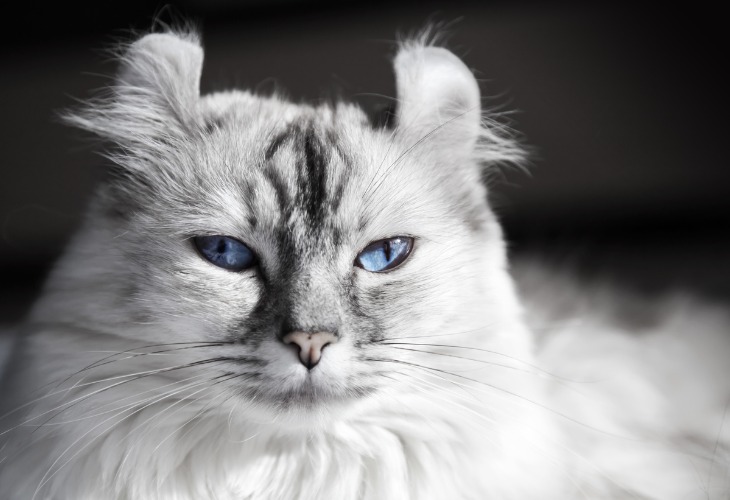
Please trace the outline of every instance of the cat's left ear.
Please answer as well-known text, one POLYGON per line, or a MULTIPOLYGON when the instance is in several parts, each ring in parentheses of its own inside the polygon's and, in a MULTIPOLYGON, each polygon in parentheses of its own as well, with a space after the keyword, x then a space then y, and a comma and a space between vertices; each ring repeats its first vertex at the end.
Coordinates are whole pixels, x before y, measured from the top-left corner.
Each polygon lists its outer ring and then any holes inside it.
POLYGON ((413 148, 414 154, 421 152, 430 159, 434 159, 445 166, 476 163, 486 167, 501 163, 522 164, 525 159, 525 151, 513 136, 509 127, 492 117, 485 117, 482 112, 479 86, 473 74, 461 60, 445 48, 430 46, 420 41, 404 43, 394 61, 397 88, 398 108, 396 115, 396 130, 408 146, 413 148))
POLYGON ((480 90, 475 77, 462 61, 447 49, 410 42, 402 46, 394 61, 398 102, 396 117, 398 129, 413 145, 420 141, 419 147, 432 153, 442 151, 452 158, 454 154, 472 155, 480 134, 481 120, 480 90))

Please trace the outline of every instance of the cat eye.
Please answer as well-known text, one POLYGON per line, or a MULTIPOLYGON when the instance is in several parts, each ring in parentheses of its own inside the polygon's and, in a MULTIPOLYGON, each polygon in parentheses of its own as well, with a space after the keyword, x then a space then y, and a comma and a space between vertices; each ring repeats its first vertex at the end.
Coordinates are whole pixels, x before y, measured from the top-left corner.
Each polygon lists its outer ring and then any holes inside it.
POLYGON ((192 239, 201 256, 213 264, 224 269, 232 271, 241 271, 253 267, 256 263, 256 257, 252 250, 248 248, 245 244, 233 238, 225 236, 199 236, 192 239))
POLYGON ((371 243, 360 252, 355 261, 355 265, 367 271, 374 272, 383 272, 391 270, 403 263, 409 255, 413 246, 413 238, 402 236, 375 241, 371 243))

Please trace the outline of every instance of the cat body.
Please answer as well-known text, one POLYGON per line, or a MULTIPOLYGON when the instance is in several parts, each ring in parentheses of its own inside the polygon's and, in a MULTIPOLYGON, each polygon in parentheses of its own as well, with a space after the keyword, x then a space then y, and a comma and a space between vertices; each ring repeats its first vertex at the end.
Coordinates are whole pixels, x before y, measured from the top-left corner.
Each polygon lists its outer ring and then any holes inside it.
MULTIPOLYGON (((55 269, 22 332, 4 387, 0 497, 12 499, 406 499, 721 498, 728 493, 728 429, 722 425, 728 394, 726 316, 712 310, 716 322, 689 342, 680 321, 637 338, 592 314, 588 325, 564 327, 562 316, 539 301, 524 308, 509 271, 501 229, 488 203, 481 169, 522 159, 522 151, 499 124, 482 118, 478 85, 470 71, 449 51, 417 41, 404 44, 394 62, 399 100, 395 127, 373 127, 357 106, 341 103, 306 106, 238 91, 199 96, 203 53, 196 36, 189 33, 149 34, 127 47, 111 94, 66 119, 108 141, 117 176, 99 188, 84 224, 55 269), (210 259, 204 238, 218 238, 255 257, 255 264, 233 271, 210 259), (385 241, 382 258, 391 263, 395 242, 409 242, 401 264, 373 271, 365 253, 385 241), (313 365, 297 335, 318 338, 328 336, 313 365), (663 358, 665 344, 676 348, 693 369, 663 358)), ((565 299, 577 309, 582 302, 578 296, 565 299)))

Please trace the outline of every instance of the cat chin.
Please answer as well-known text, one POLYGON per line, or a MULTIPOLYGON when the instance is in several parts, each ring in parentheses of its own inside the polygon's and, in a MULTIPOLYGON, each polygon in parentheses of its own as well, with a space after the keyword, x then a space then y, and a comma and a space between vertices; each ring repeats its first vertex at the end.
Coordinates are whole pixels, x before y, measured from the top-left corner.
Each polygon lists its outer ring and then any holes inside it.
POLYGON ((335 370, 327 370, 319 366, 310 371, 300 366, 291 366, 288 370, 267 376, 265 381, 258 379, 257 384, 244 387, 229 386, 223 390, 228 393, 236 392, 237 396, 226 400, 232 408, 226 410, 232 418, 239 418, 258 424, 289 427, 293 425, 310 428, 351 415, 378 394, 378 385, 374 383, 352 386, 346 383, 342 375, 335 370))
POLYGON ((371 394, 365 395, 332 395, 326 396, 306 391, 298 393, 280 394, 275 397, 271 396, 256 398, 246 397, 240 405, 236 405, 230 414, 231 421, 242 420, 244 424, 254 424, 279 434, 284 435, 292 433, 316 431, 330 427, 335 422, 345 420, 358 413, 372 404, 371 394))

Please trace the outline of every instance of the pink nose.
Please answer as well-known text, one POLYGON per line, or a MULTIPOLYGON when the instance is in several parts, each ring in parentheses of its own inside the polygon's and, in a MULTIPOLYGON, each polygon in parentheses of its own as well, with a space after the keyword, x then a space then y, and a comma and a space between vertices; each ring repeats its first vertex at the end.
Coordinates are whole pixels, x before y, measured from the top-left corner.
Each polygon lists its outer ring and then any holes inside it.
POLYGON ((310 333, 299 331, 289 332, 282 340, 286 344, 295 344, 299 349, 299 358, 302 364, 310 370, 317 365, 321 358, 322 352, 325 346, 337 342, 337 338, 334 334, 326 332, 316 332, 310 333))

